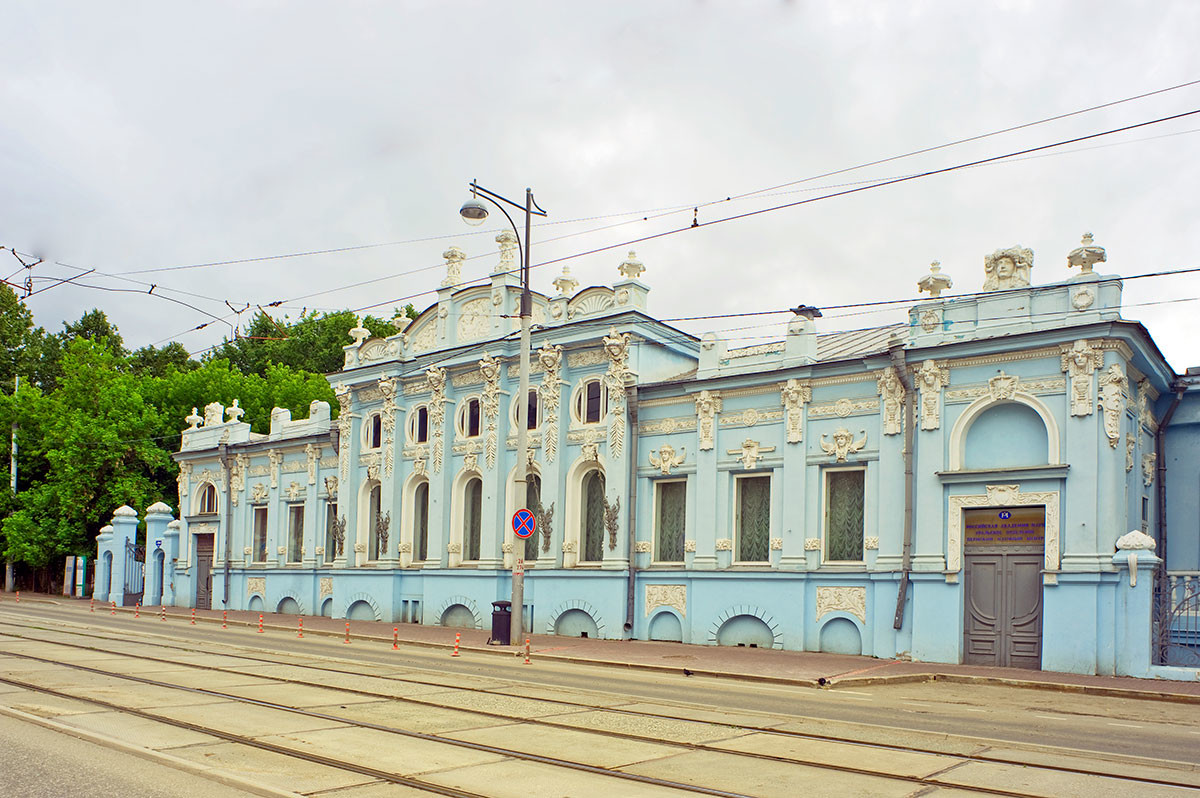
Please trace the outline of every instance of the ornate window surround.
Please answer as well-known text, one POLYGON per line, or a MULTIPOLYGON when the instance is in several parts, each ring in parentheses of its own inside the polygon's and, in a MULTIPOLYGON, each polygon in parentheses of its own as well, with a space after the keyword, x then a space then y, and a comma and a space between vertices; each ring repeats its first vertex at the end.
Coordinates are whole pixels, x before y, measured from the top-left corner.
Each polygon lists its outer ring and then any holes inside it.
POLYGON ((1016 403, 1026 405, 1036 412, 1044 423, 1048 441, 1048 465, 1061 465, 1061 441, 1059 428, 1051 409, 1036 396, 1017 390, 1010 399, 995 399, 990 396, 983 396, 971 403, 957 418, 952 429, 949 442, 949 471, 962 471, 965 460, 965 446, 968 432, 975 420, 986 411, 998 405, 1016 403))
POLYGON ((219 494, 215 484, 209 481, 203 481, 194 492, 196 499, 196 515, 208 515, 217 514, 219 505, 218 502, 219 494), (211 509, 207 509, 209 496, 211 496, 211 509))
POLYGON ((422 403, 413 408, 408 414, 407 435, 407 441, 409 446, 425 445, 429 443, 430 432, 430 428, 428 408, 427 404, 422 403), (425 440, 419 440, 418 431, 420 412, 421 409, 426 409, 426 435, 425 440))
POLYGON ((963 510, 1001 506, 1045 506, 1044 571, 1043 584, 1056 584, 1060 561, 1060 492, 1056 490, 1040 492, 1022 492, 1019 484, 985 485, 986 494, 950 496, 948 500, 947 533, 947 559, 946 582, 957 582, 961 571, 964 553, 963 528, 963 510))
POLYGON ((822 467, 820 481, 821 486, 820 503, 820 563, 822 567, 850 566, 857 570, 865 569, 866 545, 867 532, 870 526, 867 497, 870 493, 869 470, 866 464, 860 465, 822 467), (863 504, 863 560, 827 560, 827 514, 829 494, 828 475, 833 472, 848 472, 852 471, 863 471, 863 504))
MULTIPOLYGON (((529 391, 536 403, 536 415, 534 419, 536 423, 527 429, 531 432, 539 429, 543 420, 542 403, 540 392, 537 385, 531 385, 529 391)), ((517 416, 518 412, 518 408, 519 396, 515 395, 520 391, 513 391, 514 395, 509 405, 509 414, 511 434, 515 435, 517 430, 518 420, 517 416)))
MULTIPOLYGON (((566 494, 562 528, 563 536, 562 555, 564 568, 574 567, 580 564, 584 540, 583 535, 584 514, 586 509, 584 505, 583 484, 588 473, 597 469, 607 477, 607 468, 602 455, 598 460, 577 459, 567 471, 565 479, 566 494)), ((589 567, 596 567, 598 563, 588 563, 589 567)))
MULTIPOLYGON (((483 479, 482 473, 476 469, 469 469, 464 467, 454 478, 451 488, 450 517, 449 534, 447 542, 448 567, 477 567, 477 561, 469 561, 465 559, 466 552, 465 527, 466 515, 465 511, 467 486, 472 479, 483 479)), ((487 559, 493 555, 481 547, 480 555, 481 559, 487 559)), ((433 527, 431 518, 430 537, 430 551, 433 552, 433 527)), ((486 510, 481 507, 481 513, 486 510)), ((486 521, 481 522, 486 525, 486 521)))
POLYGON ((361 426, 362 446, 364 451, 377 451, 383 448, 384 435, 382 413, 376 411, 367 414, 363 420, 361 426), (374 446, 373 435, 376 423, 379 423, 379 444, 374 446))
MULTIPOLYGON (((428 477, 423 474, 411 473, 402 488, 402 511, 400 515, 400 523, 398 547, 401 567, 419 566, 424 562, 416 559, 417 545, 415 534, 416 494, 419 485, 429 483, 428 477)), ((431 526, 428 531, 429 535, 429 553, 434 552, 433 530, 431 526)), ((436 558, 432 563, 437 564, 436 558)))
POLYGON ((686 510, 688 501, 687 491, 689 479, 685 476, 652 479, 648 482, 652 487, 651 518, 652 522, 651 527, 651 561, 654 566, 675 567, 682 566, 686 558, 686 552, 682 560, 658 560, 656 556, 659 549, 659 515, 658 510, 660 490, 660 485, 671 484, 684 484, 684 503, 685 511, 684 540, 687 540, 687 514, 686 510))
POLYGON ((484 417, 482 396, 476 394, 461 397, 458 403, 459 407, 456 413, 455 432, 457 441, 482 439, 486 426, 486 422, 484 417), (472 401, 477 405, 479 417, 479 431, 473 435, 469 435, 469 414, 472 401))
POLYGON ((775 469, 766 468, 749 471, 740 471, 732 474, 731 483, 731 492, 730 523, 732 547, 732 564, 737 565, 762 568, 769 566, 769 543, 778 525, 776 509, 778 485, 775 476, 775 469), (741 527, 741 520, 739 516, 741 491, 740 483, 744 480, 765 477, 769 478, 769 513, 767 534, 768 560, 737 560, 737 553, 740 549, 741 527))
POLYGON ((572 392, 569 404, 572 428, 587 427, 596 428, 606 424, 609 408, 607 385, 601 375, 593 375, 582 378, 575 387, 572 392), (586 390, 588 385, 594 382, 598 383, 600 387, 600 410, 598 422, 586 422, 586 390))

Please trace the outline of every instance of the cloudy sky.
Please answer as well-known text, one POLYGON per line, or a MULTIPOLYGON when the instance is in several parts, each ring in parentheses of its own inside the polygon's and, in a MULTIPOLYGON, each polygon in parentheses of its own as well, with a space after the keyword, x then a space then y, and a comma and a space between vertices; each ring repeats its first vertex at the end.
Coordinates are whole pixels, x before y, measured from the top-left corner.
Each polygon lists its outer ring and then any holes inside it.
MULTIPOLYGON (((602 3, 4 2, 0 75, 0 244, 46 260, 32 271, 35 289, 90 268, 95 273, 28 298, 38 322, 52 329, 92 307, 104 308, 132 346, 178 340, 195 353, 221 340, 240 320, 229 309, 280 302, 274 314, 373 306, 377 316, 409 301, 423 309, 443 275, 441 252, 453 243, 471 255, 463 276, 484 276, 495 263, 497 224, 468 229, 456 214, 470 179, 517 199, 528 185, 551 217, 534 231, 534 263, 614 247, 565 261, 584 284, 611 283, 631 240, 689 226, 696 206, 700 223, 831 193, 836 185, 913 174, 1200 109, 1200 84, 917 156, 804 182, 815 176, 1200 79, 1200 4, 1059 2, 608 2, 602 3)), ((637 244, 654 314, 669 317, 776 310, 802 303, 825 307, 908 297, 935 258, 955 281, 954 293, 980 288, 984 254, 1019 243, 1035 250, 1034 284, 1067 279, 1066 255, 1088 230, 1109 253, 1101 272, 1129 275, 1200 266, 1198 115, 1006 161, 684 231, 637 244)), ((1195 336, 1200 274, 1127 281, 1124 316, 1144 321, 1177 372, 1200 362, 1195 336)), ((785 316, 680 323, 692 333, 721 328, 734 346, 779 334, 785 316)), ((896 310, 880 313, 827 312, 821 329, 851 329, 901 320, 896 310)), ((27 275, 8 251, 0 253, 0 275, 19 283, 27 275)), ((534 269, 534 288, 548 291, 563 262, 534 269)))

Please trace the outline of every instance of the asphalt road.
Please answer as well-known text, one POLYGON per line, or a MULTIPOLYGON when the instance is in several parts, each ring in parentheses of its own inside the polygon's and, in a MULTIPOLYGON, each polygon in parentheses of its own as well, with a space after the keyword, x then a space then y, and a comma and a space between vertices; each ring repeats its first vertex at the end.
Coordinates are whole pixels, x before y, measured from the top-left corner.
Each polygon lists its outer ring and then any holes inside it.
POLYGON ((0 794, 8 798, 112 798, 119 796, 146 798, 242 798, 252 794, 217 782, 121 751, 87 741, 0 713, 0 794))

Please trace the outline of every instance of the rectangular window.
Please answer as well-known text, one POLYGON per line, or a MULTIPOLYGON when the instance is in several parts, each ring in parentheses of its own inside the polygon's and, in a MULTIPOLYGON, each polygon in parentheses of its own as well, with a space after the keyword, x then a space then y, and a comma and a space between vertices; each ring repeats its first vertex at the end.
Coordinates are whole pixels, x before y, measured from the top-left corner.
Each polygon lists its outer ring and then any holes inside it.
POLYGON ((287 563, 301 563, 304 531, 304 504, 288 505, 288 538, 287 563))
POLYGON ((253 521, 253 561, 258 562, 266 562, 267 558, 267 507, 255 507, 253 521))
POLYGON ((655 539, 654 560, 660 562, 684 562, 684 550, 686 503, 686 480, 658 481, 655 485, 655 539))
POLYGON ((854 469, 830 470, 825 471, 825 525, 824 558, 825 562, 859 562, 863 561, 864 537, 865 469, 854 469))
POLYGON ((324 550, 325 548, 324 562, 332 562, 336 555, 336 542, 334 534, 337 522, 337 501, 328 501, 326 505, 325 538, 324 550))
POLYGON ((480 402, 476 399, 471 399, 468 404, 467 433, 467 437, 478 437, 480 433, 480 402))
POLYGON ((743 562, 767 562, 769 558, 769 548, 771 481, 770 475, 739 477, 735 479, 736 507, 735 527, 736 531, 736 560, 743 562))

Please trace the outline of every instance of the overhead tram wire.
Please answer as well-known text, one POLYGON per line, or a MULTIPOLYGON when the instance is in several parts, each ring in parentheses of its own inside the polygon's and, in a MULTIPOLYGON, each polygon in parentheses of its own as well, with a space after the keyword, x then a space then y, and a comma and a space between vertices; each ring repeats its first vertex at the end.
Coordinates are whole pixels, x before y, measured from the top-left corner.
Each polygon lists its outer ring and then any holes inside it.
MULTIPOLYGON (((395 376, 402 379, 424 371, 432 366, 438 366, 486 349, 512 341, 518 331, 513 331, 503 336, 457 347, 435 360, 418 362, 422 356, 418 356, 411 361, 400 364, 401 368, 395 376)), ((661 340, 647 339, 634 339, 630 345, 636 347, 644 344, 659 344, 663 341, 670 343, 696 343, 699 338, 681 331, 678 335, 663 334, 661 340)), ((572 329, 577 331, 591 329, 602 330, 611 326, 611 317, 586 320, 572 325, 572 329)), ((1200 301, 1200 296, 1125 304, 1120 309, 1200 301)), ((891 327, 905 327, 910 326, 902 321, 897 323, 829 331, 830 334, 864 332, 891 327)), ((169 440, 178 438, 180 432, 167 435, 117 440, 103 445, 169 440)), ((974 324, 983 321, 1003 321, 1012 317, 1006 315, 980 317, 957 321, 947 319, 947 323, 974 324)), ((754 335, 721 337, 723 341, 751 341, 772 338, 777 342, 779 338, 774 336, 754 335)), ((1065 315, 1067 311, 1049 311, 1031 314, 1031 318, 1065 315)), ((217 345, 190 354, 193 356, 212 349, 217 345)), ((84 446, 101 446, 89 443, 84 446)), ((1143 276, 1161 276, 1152 274, 1143 276)))
MULTIPOLYGON (((891 162, 1005 134, 1186 88, 1200 84, 1198 79, 1052 116, 876 160, 714 200, 689 203, 646 210, 622 212, 574 219, 540 222, 537 226, 562 224, 660 212, 665 215, 751 197, 795 185, 891 162)), ((114 276, 221 266, 354 251, 487 234, 493 231, 480 230, 402 240, 235 259, 141 269, 115 273, 114 276)))
MULTIPOLYGON (((747 218, 924 178, 955 172, 977 166, 1098 138, 1200 114, 1200 108, 1120 127, 989 157, 884 180, 866 185, 746 212, 676 228, 532 264, 530 268, 543 267, 674 235, 692 230, 747 218)), ((435 292, 436 289, 423 291, 356 308, 356 312, 404 302, 435 292)), ((487 278, 481 277, 462 281, 451 287, 456 289, 466 287, 487 278)), ((516 270, 510 270, 508 274, 515 274, 516 270)))

